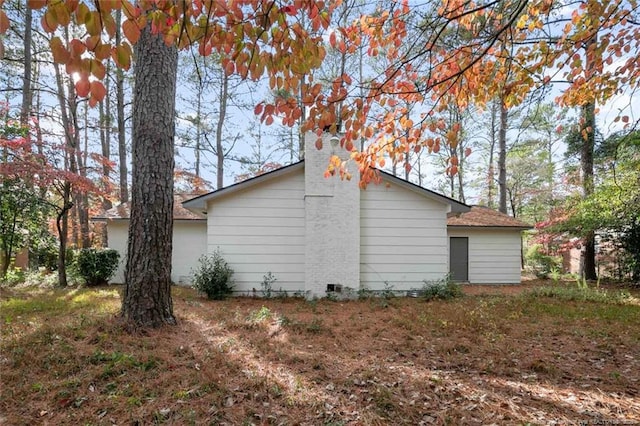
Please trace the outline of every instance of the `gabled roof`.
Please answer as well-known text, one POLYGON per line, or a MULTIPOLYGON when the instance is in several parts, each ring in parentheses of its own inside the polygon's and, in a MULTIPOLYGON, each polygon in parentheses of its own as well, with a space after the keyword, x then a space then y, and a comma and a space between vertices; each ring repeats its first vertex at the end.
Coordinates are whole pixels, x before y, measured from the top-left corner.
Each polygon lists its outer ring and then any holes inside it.
POLYGON ((201 212, 206 215, 206 206, 208 201, 242 190, 246 189, 266 181, 268 181, 277 177, 289 174, 304 168, 304 160, 300 161, 266 173, 235 183, 231 185, 187 200, 183 202, 183 206, 193 212, 201 212))
POLYGON ((463 213, 449 213, 447 220, 447 227, 496 228, 504 228, 517 230, 530 229, 531 226, 515 218, 487 207, 481 206, 472 206, 470 211, 463 213))
MULTIPOLYGON (((261 175, 239 182, 224 188, 207 193, 186 201, 183 203, 184 207, 190 210, 205 213, 207 202, 225 195, 249 188, 260 183, 288 174, 298 171, 304 168, 304 160, 295 163, 261 175)), ((393 183, 431 199, 446 204, 450 204, 452 212, 465 212, 469 211, 470 207, 451 198, 419 186, 381 170, 378 170, 382 179, 388 182, 393 183)))
MULTIPOLYGON (((192 198, 198 194, 192 193, 182 193, 178 194, 174 194, 173 219, 176 220, 206 220, 206 216, 188 210, 183 207, 183 202, 192 198)), ((120 220, 128 220, 130 217, 130 202, 126 202, 112 208, 92 218, 92 220, 97 221, 120 220)))

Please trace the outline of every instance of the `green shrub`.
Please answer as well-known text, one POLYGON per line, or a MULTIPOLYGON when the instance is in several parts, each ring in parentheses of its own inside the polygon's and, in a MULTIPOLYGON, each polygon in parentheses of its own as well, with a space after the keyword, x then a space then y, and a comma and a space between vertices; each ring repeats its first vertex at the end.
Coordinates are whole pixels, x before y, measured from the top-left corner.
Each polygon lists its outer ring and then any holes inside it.
POLYGON ((40 267, 43 267, 50 271, 58 270, 58 247, 53 243, 51 244, 47 243, 43 243, 35 247, 30 247, 30 256, 31 268, 36 269, 40 267))
POLYGON ((544 253, 540 244, 535 244, 528 249, 525 255, 525 261, 526 269, 534 274, 538 278, 548 278, 554 271, 559 270, 561 266, 561 262, 558 257, 551 256, 544 253))
POLYGON ((10 267, 7 272, 4 278, 0 279, 0 283, 9 286, 14 286, 19 283, 23 282, 25 274, 21 268, 17 267, 10 267))
POLYGON ((278 279, 270 272, 269 272, 263 276, 263 281, 261 282, 262 294, 263 298, 272 298, 274 290, 273 289, 273 285, 278 279))
POLYGON ((109 280, 116 270, 119 262, 119 253, 113 249, 92 249, 83 249, 78 252, 75 264, 80 275, 85 281, 88 286, 102 285, 107 284, 109 280))
POLYGON ((194 272, 194 276, 193 287, 197 290, 207 295, 207 298, 215 300, 222 300, 231 294, 233 289, 233 283, 232 278, 234 271, 223 258, 218 248, 212 255, 204 255, 200 257, 198 267, 194 272))
POLYGON ((450 280, 448 276, 446 278, 436 281, 423 281, 424 285, 421 290, 421 294, 427 301, 436 299, 445 300, 462 297, 463 293, 460 284, 450 280))

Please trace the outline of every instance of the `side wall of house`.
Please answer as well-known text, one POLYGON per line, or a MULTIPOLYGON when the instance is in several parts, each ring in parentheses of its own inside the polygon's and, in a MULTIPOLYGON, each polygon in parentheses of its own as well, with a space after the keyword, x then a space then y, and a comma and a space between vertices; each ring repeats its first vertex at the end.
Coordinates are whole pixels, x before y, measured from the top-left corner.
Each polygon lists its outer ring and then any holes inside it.
POLYGON ((208 240, 207 247, 208 253, 212 253, 219 247, 223 256, 234 270, 235 294, 250 293, 255 289, 260 291, 264 275, 270 271, 277 280, 272 286, 273 290, 304 291, 305 242, 304 175, 301 171, 285 175, 244 190, 208 202, 208 240))
MULTIPOLYGON (((172 271, 171 278, 174 283, 182 285, 191 285, 192 270, 198 266, 198 260, 206 251, 206 221, 174 221, 172 263, 172 271)), ((120 284, 124 283, 124 273, 126 264, 129 220, 108 221, 108 235, 109 247, 116 250, 121 254, 118 267, 110 282, 120 284)))
POLYGON ((129 220, 121 220, 119 221, 107 221, 108 244, 109 248, 117 250, 120 255, 118 267, 114 275, 110 281, 111 283, 124 284, 124 274, 126 263, 127 250, 128 232, 128 228, 129 220))
POLYGON ((423 280, 440 280, 448 274, 448 240, 446 230, 446 205, 436 202, 402 187, 392 184, 371 185, 361 192, 360 231, 361 252, 360 257, 360 285, 373 290, 382 290, 387 282, 395 290, 406 290, 423 287, 423 280))
POLYGON ((516 284, 521 282, 521 232, 512 230, 495 230, 491 229, 485 230, 463 229, 450 228, 447 233, 451 237, 468 237, 469 258, 468 269, 470 284, 516 284))
POLYGON ((199 221, 191 221, 182 221, 174 222, 172 261, 172 281, 177 284, 182 285, 192 285, 193 272, 199 265, 198 259, 207 252, 207 222, 203 220, 199 221))

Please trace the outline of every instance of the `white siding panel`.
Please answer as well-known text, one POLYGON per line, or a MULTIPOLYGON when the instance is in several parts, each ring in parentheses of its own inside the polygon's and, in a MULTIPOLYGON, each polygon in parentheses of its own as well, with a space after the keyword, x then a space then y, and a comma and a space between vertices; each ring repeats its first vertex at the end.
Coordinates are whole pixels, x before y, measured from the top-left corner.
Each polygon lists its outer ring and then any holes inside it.
MULTIPOLYGON (((198 221, 182 222, 174 222, 173 235, 172 268, 171 278, 174 283, 187 285, 191 284, 192 270, 198 266, 198 259, 206 252, 206 221, 198 221)), ((125 283, 124 274, 127 257, 129 220, 108 221, 108 239, 109 247, 118 251, 120 255, 118 268, 110 281, 114 283, 125 283)))
POLYGON ((305 242, 304 205, 304 174, 300 171, 249 188, 209 202, 207 218, 207 232, 208 236, 207 249, 210 254, 219 247, 223 256, 234 270, 235 292, 250 293, 255 289, 259 291, 264 274, 271 272, 277 280, 273 285, 274 289, 296 291, 304 289, 304 246, 305 242))
POLYGON ((512 284, 521 283, 521 232, 512 230, 499 230, 449 229, 449 236, 456 237, 469 237, 469 281, 473 284, 512 284))
POLYGON ((117 250, 120 255, 118 267, 114 275, 110 281, 111 283, 124 284, 124 274, 127 254, 128 232, 128 228, 129 220, 124 221, 107 221, 108 247, 117 250))
POLYGON ((396 290, 405 290, 422 287, 424 280, 437 280, 447 275, 448 243, 446 232, 446 206, 394 184, 388 187, 371 185, 366 190, 361 192, 361 217, 360 230, 361 234, 360 275, 361 285, 374 290, 383 289, 386 282, 396 290))
POLYGON ((206 234, 207 226, 206 221, 193 221, 185 222, 180 221, 174 222, 173 235, 172 268, 171 278, 174 283, 182 285, 191 285, 193 280, 193 272, 198 266, 198 259, 207 251, 207 239, 206 234))

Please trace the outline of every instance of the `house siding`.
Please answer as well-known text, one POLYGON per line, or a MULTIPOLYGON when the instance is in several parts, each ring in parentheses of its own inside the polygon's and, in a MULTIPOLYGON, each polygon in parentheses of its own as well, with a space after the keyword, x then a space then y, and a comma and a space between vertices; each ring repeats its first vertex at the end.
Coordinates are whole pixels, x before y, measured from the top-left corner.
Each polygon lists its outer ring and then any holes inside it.
POLYGON ((421 287, 424 280, 439 280, 446 276, 448 269, 448 241, 446 231, 446 216, 447 206, 394 184, 384 185, 372 185, 361 193, 360 230, 360 285, 372 290, 382 290, 387 282, 395 290, 407 290, 421 287))
POLYGON ((305 243, 304 174, 300 171, 289 175, 286 175, 229 195, 218 198, 213 202, 209 202, 207 213, 208 252, 212 253, 219 247, 224 258, 234 270, 234 290, 237 294, 250 293, 255 289, 260 290, 264 275, 270 271, 277 280, 273 285, 273 290, 304 291, 305 243))
POLYGON ((469 262, 468 266, 469 282, 473 284, 518 284, 521 280, 521 232, 517 230, 488 229, 484 230, 466 229, 455 229, 449 228, 448 233, 449 237, 467 237, 469 242, 469 262))
POLYGON ((191 285, 193 281, 193 273, 197 268, 199 264, 198 260, 202 255, 206 253, 207 243, 206 229, 207 229, 206 221, 174 222, 172 261, 172 281, 177 284, 182 285, 191 285))
MULTIPOLYGON (((177 284, 188 285, 192 284, 192 271, 197 267, 200 256, 206 252, 206 221, 174 221, 173 237, 172 266, 171 281, 177 284)), ((124 276, 127 257, 129 219, 107 222, 108 229, 109 247, 116 250, 120 253, 119 265, 114 275, 110 281, 114 283, 125 283, 124 276)))
POLYGON ((107 222, 108 244, 109 248, 116 250, 120 255, 118 267, 114 275, 109 282, 121 284, 125 283, 124 274, 126 264, 127 252, 128 230, 129 220, 122 220, 120 221, 111 221, 107 222))

